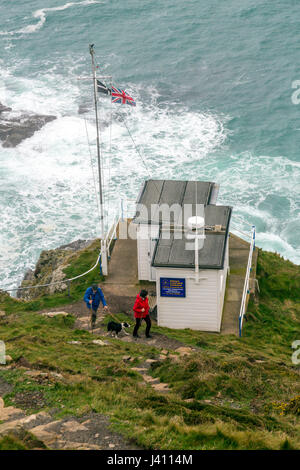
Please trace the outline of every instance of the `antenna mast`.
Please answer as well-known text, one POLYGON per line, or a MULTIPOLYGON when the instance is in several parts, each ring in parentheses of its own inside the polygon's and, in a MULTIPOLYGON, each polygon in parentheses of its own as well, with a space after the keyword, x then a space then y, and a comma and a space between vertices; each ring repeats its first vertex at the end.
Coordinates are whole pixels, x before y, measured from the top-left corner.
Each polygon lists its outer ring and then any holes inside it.
POLYGON ((99 187, 100 209, 101 233, 101 265, 100 272, 104 275, 108 275, 108 262, 107 257, 106 242, 104 238, 104 216, 103 193, 102 177, 101 160, 100 143, 99 134, 98 115, 97 92, 97 81, 95 61, 94 53, 94 44, 89 44, 89 51, 91 56, 92 66, 93 79, 94 89, 94 98, 95 112, 96 122, 97 144, 98 170, 99 178, 99 187))
POLYGON ((102 175, 101 162, 100 143, 99 134, 98 115, 97 92, 97 83, 96 70, 94 53, 94 43, 89 46, 89 51, 91 56, 92 64, 93 81, 94 89, 94 98, 95 114, 96 122, 97 144, 97 152, 98 164, 99 186, 100 209, 101 229, 101 239, 104 240, 104 218, 103 195, 102 175))

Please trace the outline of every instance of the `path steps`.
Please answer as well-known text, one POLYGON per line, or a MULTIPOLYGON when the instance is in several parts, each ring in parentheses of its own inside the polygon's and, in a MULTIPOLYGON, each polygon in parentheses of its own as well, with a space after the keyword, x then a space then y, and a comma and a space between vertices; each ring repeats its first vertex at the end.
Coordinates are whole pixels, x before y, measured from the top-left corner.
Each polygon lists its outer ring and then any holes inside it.
MULTIPOLYGON (((104 284, 105 292, 119 296, 131 296, 135 297, 137 293, 138 276, 137 269, 137 240, 129 237, 125 239, 119 238, 118 239, 114 246, 109 264, 109 274, 104 284)), ((136 226, 132 224, 131 230, 136 232, 136 226)), ((125 223, 129 224, 132 220, 128 219, 125 223)))
POLYGON ((138 447, 126 441, 122 436, 117 433, 113 432, 109 429, 109 420, 106 416, 95 413, 91 413, 81 418, 73 417, 67 417, 57 420, 53 419, 50 413, 42 412, 35 414, 27 415, 23 410, 10 406, 5 408, 3 400, 0 396, 0 438, 7 435, 12 434, 18 435, 21 430, 25 430, 31 433, 34 437, 48 448, 52 449, 93 450, 109 449, 124 450, 131 449, 135 451, 138 447))
POLYGON ((142 364, 137 367, 133 367, 130 369, 141 374, 143 381, 145 385, 150 385, 156 392, 161 393, 167 393, 171 391, 168 384, 161 382, 159 378, 155 378, 148 374, 150 368, 152 364, 165 360, 169 358, 176 361, 179 360, 180 356, 187 356, 191 354, 196 350, 190 347, 180 347, 174 350, 172 355, 166 350, 162 350, 161 353, 157 359, 148 359, 142 364))
MULTIPOLYGON (((109 417, 94 412, 80 418, 71 416, 55 420, 50 411, 27 415, 25 411, 12 406, 5 407, 2 399, 0 396, 0 437, 11 434, 18 435, 19 431, 28 431, 42 444, 51 449, 93 450, 112 449, 118 450, 139 449, 135 445, 127 441, 120 435, 110 430, 109 425, 109 417)), ((187 356, 195 352, 198 348, 185 347, 175 340, 156 334, 150 341, 143 337, 137 340, 142 343, 154 345, 161 350, 157 357, 147 359, 137 367, 129 368, 141 375, 143 386, 149 386, 158 393, 165 394, 171 391, 167 383, 160 382, 159 378, 152 377, 149 372, 153 363, 169 359, 177 361, 183 356, 187 356), (167 343, 167 347, 161 347, 162 342, 167 343)), ((44 376, 45 372, 34 370, 27 370, 26 374, 32 377, 44 376)), ((130 343, 136 341, 132 336, 123 336, 118 339, 130 343)), ((108 346, 108 341, 94 340, 101 347, 108 346)), ((123 360, 130 364, 131 356, 124 356, 123 360)), ((65 379, 61 374, 56 374, 58 380, 65 379)), ((103 335, 101 327, 98 332, 103 335)))

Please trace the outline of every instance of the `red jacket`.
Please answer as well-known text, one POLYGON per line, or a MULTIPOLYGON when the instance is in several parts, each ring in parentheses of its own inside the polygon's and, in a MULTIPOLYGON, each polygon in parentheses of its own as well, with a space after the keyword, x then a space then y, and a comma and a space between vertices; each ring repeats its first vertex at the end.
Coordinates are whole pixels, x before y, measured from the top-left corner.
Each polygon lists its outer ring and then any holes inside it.
POLYGON ((145 318, 149 313, 149 305, 147 296, 144 300, 139 294, 137 296, 133 307, 134 315, 135 318, 145 318), (144 307, 145 311, 143 313, 142 310, 144 307))

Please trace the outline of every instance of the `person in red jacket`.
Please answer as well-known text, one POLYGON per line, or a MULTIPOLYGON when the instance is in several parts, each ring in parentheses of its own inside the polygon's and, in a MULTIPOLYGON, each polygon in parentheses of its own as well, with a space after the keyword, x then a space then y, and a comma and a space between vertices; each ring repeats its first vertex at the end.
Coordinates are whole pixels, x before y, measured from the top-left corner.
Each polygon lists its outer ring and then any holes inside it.
POLYGON ((145 290, 141 290, 137 296, 133 307, 134 315, 136 322, 135 327, 133 333, 133 337, 137 338, 141 337, 138 334, 138 330, 141 325, 142 320, 146 320, 145 321, 147 325, 145 334, 147 338, 153 337, 150 335, 151 321, 149 313, 148 292, 145 290))

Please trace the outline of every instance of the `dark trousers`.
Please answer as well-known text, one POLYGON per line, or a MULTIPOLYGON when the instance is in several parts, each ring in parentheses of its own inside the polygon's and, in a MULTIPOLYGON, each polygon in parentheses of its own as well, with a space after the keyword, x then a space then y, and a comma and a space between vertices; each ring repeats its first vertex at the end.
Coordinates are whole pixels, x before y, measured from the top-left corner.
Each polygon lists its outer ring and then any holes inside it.
POLYGON ((89 309, 91 313, 91 321, 94 325, 95 324, 97 316, 97 308, 96 311, 93 307, 92 309, 89 309))
POLYGON ((135 319, 136 321, 135 327, 133 332, 133 336, 137 336, 138 332, 138 330, 141 325, 142 320, 146 320, 145 321, 147 325, 146 327, 146 331, 145 333, 147 338, 149 335, 149 334, 151 326, 151 321, 149 313, 145 318, 137 318, 135 319))

